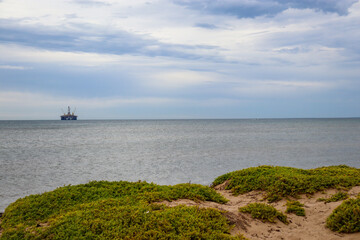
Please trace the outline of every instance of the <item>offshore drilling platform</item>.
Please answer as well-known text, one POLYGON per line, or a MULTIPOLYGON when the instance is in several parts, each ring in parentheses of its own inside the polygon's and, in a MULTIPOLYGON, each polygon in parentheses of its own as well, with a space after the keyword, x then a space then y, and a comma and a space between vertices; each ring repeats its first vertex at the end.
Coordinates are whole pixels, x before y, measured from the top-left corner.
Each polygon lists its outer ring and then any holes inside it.
POLYGON ((61 117, 61 120, 77 120, 77 115, 75 115, 76 107, 75 109, 71 114, 70 107, 69 105, 68 108, 68 112, 66 115, 65 113, 59 117, 61 117))

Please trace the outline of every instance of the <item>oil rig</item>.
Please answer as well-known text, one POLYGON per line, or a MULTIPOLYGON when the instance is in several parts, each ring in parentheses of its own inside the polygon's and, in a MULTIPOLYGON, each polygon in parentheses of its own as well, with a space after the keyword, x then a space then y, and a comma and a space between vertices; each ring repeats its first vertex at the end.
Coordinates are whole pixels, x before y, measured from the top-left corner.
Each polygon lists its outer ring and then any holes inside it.
POLYGON ((75 115, 76 107, 75 109, 71 114, 70 107, 69 105, 68 108, 68 112, 66 115, 65 113, 59 117, 61 117, 61 120, 77 120, 77 115, 75 115))

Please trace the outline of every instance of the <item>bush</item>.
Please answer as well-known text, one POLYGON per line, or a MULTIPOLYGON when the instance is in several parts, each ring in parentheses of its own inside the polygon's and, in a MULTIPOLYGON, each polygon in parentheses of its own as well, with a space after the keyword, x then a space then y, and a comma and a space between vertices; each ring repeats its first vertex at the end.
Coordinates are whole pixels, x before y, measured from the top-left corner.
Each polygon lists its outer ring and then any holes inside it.
POLYGON ((360 198, 356 198, 358 199, 350 199, 345 201, 338 207, 333 211, 331 215, 327 218, 326 222, 326 226, 332 230, 333 231, 348 233, 360 232, 360 198))
POLYGON ((306 170, 288 167, 282 167, 264 166, 249 168, 225 174, 216 178, 212 185, 215 186, 228 181, 226 189, 231 190, 236 195, 241 194, 255 190, 267 191, 265 198, 270 202, 277 201, 287 196, 298 197, 299 194, 310 194, 327 189, 332 188, 346 189, 360 184, 360 169, 350 167, 343 165, 337 166, 323 167, 314 169, 306 170))
POLYGON ((77 209, 58 216, 50 221, 50 225, 44 228, 40 228, 33 226, 28 229, 15 230, 4 232, 3 239, 11 239, 11 236, 17 236, 19 232, 24 233, 20 239, 237 239, 229 236, 229 227, 226 220, 219 211, 212 209, 202 209, 195 207, 178 206, 173 208, 162 206, 161 205, 156 207, 143 205, 133 206, 128 205, 124 206, 116 200, 112 199, 108 199, 83 205, 77 209))
POLYGON ((253 218, 259 219, 263 221, 264 222, 268 221, 269 222, 275 222, 275 218, 279 219, 282 223, 288 224, 287 217, 282 213, 277 210, 272 206, 267 204, 259 203, 251 203, 244 207, 240 208, 239 207, 239 212, 250 213, 253 218))
POLYGON ((287 208, 285 212, 288 213, 293 213, 298 216, 305 216, 305 209, 302 207, 305 206, 298 201, 287 201, 287 205, 286 203, 287 208))
POLYGON ((155 184, 143 182, 132 183, 128 182, 111 182, 101 181, 79 185, 62 187, 47 193, 29 196, 18 200, 7 207, 3 216, 1 226, 3 230, 1 239, 202 239, 241 239, 241 236, 233 237, 229 235, 230 227, 225 217, 218 210, 181 206, 173 208, 154 203, 155 201, 172 200, 182 198, 191 199, 196 201, 205 200, 221 203, 228 201, 214 190, 205 186, 194 184, 181 184, 173 186, 160 186, 155 184))

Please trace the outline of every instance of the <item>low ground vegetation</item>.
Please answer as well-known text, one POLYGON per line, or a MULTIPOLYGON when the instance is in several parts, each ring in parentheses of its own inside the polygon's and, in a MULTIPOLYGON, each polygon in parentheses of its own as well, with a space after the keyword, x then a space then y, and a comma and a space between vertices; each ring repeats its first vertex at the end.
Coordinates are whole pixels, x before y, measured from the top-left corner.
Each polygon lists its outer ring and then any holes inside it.
POLYGON ((335 209, 331 215, 327 218, 326 222, 326 226, 332 230, 335 231, 345 233, 349 233, 360 232, 360 197, 355 198, 357 199, 350 199, 343 202, 340 206, 335 209))
POLYGON ((251 203, 244 207, 240 208, 239 209, 240 212, 246 213, 250 213, 253 218, 262 220, 264 222, 269 222, 274 223, 276 218, 277 219, 286 224, 288 224, 287 217, 281 212, 277 210, 272 206, 267 204, 261 203, 251 203))
POLYGON ((347 199, 349 197, 348 193, 344 192, 339 192, 334 194, 328 198, 319 198, 318 201, 324 201, 325 203, 334 202, 335 202, 347 199))
POLYGON ((291 196, 296 198, 300 194, 312 194, 316 192, 331 188, 348 189, 354 186, 360 185, 360 169, 349 167, 344 165, 340 165, 306 170, 288 167, 282 167, 264 166, 249 168, 225 174, 216 178, 212 185, 215 186, 223 183, 227 181, 226 189, 231 190, 236 195, 241 194, 255 190, 259 190, 267 192, 265 198, 270 202, 278 201, 285 197, 291 196))
POLYGON ((110 182, 100 181, 81 185, 64 187, 39 195, 32 195, 18 200, 7 208, 2 219, 1 228, 4 230, 0 239, 241 239, 241 235, 233 237, 229 233, 230 227, 226 219, 220 211, 212 209, 202 209, 195 207, 180 206, 172 208, 153 202, 166 200, 170 201, 181 198, 197 201, 213 201, 219 203, 224 203, 228 201, 214 190, 205 186, 194 184, 181 184, 173 186, 161 186, 144 182, 133 183, 127 182, 110 182))
POLYGON ((298 216, 305 216, 305 213, 304 204, 302 204, 298 201, 287 201, 286 205, 287 207, 285 213, 293 213, 298 216))
MULTIPOLYGON (((180 184, 172 186, 162 186, 151 183, 141 182, 134 183, 123 181, 115 182, 96 181, 86 184, 71 186, 65 186, 46 193, 28 196, 20 199, 9 205, 0 219, 0 240, 17 239, 245 239, 241 236, 230 236, 231 227, 223 212, 214 209, 180 205, 175 207, 169 207, 158 203, 162 201, 171 201, 179 199, 189 199, 196 202, 203 201, 212 201, 223 205, 227 200, 212 188, 196 184, 180 184)), ((307 170, 285 167, 262 166, 254 168, 250 168, 228 173, 217 178, 212 185, 225 184, 235 195, 257 190, 266 192, 265 198, 270 202, 277 201, 285 197, 296 197, 300 194, 310 194, 332 188, 338 188, 340 192, 323 201, 329 202, 343 200, 349 196, 344 191, 354 186, 360 185, 360 169, 353 168, 341 165, 307 170)), ((330 215, 326 222, 327 227, 334 231, 343 232, 360 232, 360 195, 358 198, 345 201, 330 215)), ((264 221, 273 222, 277 219, 287 224, 287 216, 269 205, 261 203, 254 203, 238 210, 264 221)), ((304 216, 305 212, 301 203, 297 201, 288 201, 286 212, 304 216)))

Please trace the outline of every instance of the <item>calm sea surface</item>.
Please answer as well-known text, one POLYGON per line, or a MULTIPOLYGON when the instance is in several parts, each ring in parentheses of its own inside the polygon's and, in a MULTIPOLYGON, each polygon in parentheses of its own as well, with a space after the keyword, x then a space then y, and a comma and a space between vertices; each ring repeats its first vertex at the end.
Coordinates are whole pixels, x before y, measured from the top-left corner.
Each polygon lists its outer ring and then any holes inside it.
POLYGON ((94 180, 108 180, 112 181, 123 180, 132 181, 143 180, 160 184, 174 184, 186 182, 209 184, 219 175, 232 171, 253 166, 266 165, 275 165, 305 168, 344 164, 360 168, 360 119, 267 119, 257 120, 105 120, 92 121, 88 120, 68 121, 0 121, 0 212, 4 211, 7 205, 19 198, 30 194, 41 193, 63 185, 84 183, 94 180))

